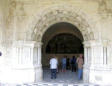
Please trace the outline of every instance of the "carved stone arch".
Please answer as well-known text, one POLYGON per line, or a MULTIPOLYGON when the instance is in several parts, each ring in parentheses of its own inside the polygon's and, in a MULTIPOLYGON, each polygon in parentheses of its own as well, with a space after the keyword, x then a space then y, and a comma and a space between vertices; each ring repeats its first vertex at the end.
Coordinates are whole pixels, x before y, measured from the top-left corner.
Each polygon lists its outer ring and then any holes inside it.
POLYGON ((66 6, 61 5, 57 6, 58 5, 51 7, 49 7, 41 11, 37 16, 37 18, 36 16, 34 21, 37 22, 32 25, 34 25, 32 29, 33 29, 32 34, 30 35, 31 40, 38 41, 36 40, 41 41, 42 39, 42 37, 45 32, 51 25, 61 22, 66 22, 72 24, 78 28, 82 34, 84 38, 84 40, 94 40, 95 38, 93 30, 94 27, 93 26, 94 24, 89 22, 92 20, 88 20, 88 18, 81 10, 74 8, 76 7, 71 6, 67 5, 69 6, 64 5, 66 6))

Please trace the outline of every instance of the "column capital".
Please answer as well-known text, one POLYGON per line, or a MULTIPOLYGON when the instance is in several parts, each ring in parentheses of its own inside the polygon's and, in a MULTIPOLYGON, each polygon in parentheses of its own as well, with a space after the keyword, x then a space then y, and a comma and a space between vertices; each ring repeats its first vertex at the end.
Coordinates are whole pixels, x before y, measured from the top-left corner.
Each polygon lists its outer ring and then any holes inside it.
POLYGON ((112 46, 112 41, 108 40, 102 40, 102 43, 104 47, 111 46, 112 46))
POLYGON ((33 47, 35 45, 36 41, 28 41, 18 40, 20 41, 15 41, 13 42, 13 46, 18 47, 33 47))
POLYGON ((41 42, 36 42, 35 45, 35 47, 41 47, 43 43, 41 42))
POLYGON ((17 41, 14 41, 13 44, 14 47, 34 47, 32 48, 37 47, 41 47, 42 46, 42 42, 32 41, 26 41, 21 40, 17 41))
POLYGON ((85 47, 96 46, 102 46, 102 42, 95 40, 90 40, 88 41, 84 41, 83 43, 85 47))

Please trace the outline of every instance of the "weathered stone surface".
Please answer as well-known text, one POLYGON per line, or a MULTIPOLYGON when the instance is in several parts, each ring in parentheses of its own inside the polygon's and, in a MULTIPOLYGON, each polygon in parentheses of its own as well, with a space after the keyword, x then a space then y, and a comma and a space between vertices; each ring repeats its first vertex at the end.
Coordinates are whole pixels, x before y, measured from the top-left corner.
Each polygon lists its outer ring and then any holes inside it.
MULTIPOLYGON (((6 72, 4 73, 5 69, 5 68, 11 72, 12 70, 13 65, 14 66, 13 62, 13 58, 12 60, 14 54, 13 50, 14 46, 13 45, 15 42, 20 40, 25 42, 32 41, 36 41, 40 42, 41 41, 45 31, 52 25, 56 23, 63 22, 67 22, 72 24, 78 28, 81 32, 84 38, 85 54, 85 56, 87 64, 85 64, 85 66, 84 73, 88 72, 89 73, 84 75, 88 77, 83 79, 87 82, 89 82, 96 83, 98 80, 98 83, 102 83, 102 81, 105 85, 107 83, 112 84, 110 80, 106 81, 107 77, 109 80, 112 75, 112 74, 108 72, 111 71, 112 63, 112 53, 111 55, 112 49, 112 5, 111 7, 112 0, 0 0, 0 51, 2 52, 2 56, 0 58, 0 67, 1 75, 6 73, 8 74, 5 75, 11 76, 11 75, 6 72), (100 70, 104 71, 99 76, 100 72, 100 70), (88 52, 89 54, 85 53, 88 52), (90 58, 87 57, 89 56, 90 58), (106 74, 108 75, 103 75, 106 74)), ((40 72, 40 74, 42 73, 41 66, 39 66, 40 70, 35 69, 29 70, 29 73, 31 73, 32 79, 29 81, 34 81, 34 77, 36 77, 32 74, 40 72)), ((24 71, 24 73, 21 72, 22 75, 28 71, 24 71)), ((16 70, 15 74, 19 72, 17 71, 16 70)), ((34 52, 30 53, 32 55, 33 53, 34 52)), ((24 49, 22 50, 26 50, 28 49, 24 49)), ((1 80, 4 76, 2 78, 0 77, 1 80)), ((41 74, 40 77, 42 77, 41 74)))

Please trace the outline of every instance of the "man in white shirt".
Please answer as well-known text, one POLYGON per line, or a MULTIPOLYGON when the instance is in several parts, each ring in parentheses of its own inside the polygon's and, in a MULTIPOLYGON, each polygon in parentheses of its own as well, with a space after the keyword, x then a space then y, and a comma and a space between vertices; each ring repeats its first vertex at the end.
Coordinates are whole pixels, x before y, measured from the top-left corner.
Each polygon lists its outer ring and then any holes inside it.
POLYGON ((54 79, 52 78, 56 79, 56 75, 57 71, 58 62, 56 58, 57 57, 54 57, 50 59, 50 63, 51 75, 51 79, 54 79))

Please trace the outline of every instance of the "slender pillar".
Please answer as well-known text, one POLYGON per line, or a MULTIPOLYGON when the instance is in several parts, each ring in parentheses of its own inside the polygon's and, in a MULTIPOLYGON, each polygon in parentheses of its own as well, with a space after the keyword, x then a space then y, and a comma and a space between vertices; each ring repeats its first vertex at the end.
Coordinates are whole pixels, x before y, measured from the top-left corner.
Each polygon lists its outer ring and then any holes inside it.
POLYGON ((93 71, 96 67, 97 66, 101 65, 102 63, 102 48, 101 43, 95 41, 95 40, 91 40, 89 41, 85 41, 84 44, 84 51, 85 49, 84 54, 85 58, 84 56, 85 59, 84 66, 83 78, 84 82, 88 83, 86 82, 90 83, 88 82, 93 82, 94 81, 93 77, 94 75, 94 71, 93 71))
POLYGON ((12 61, 13 65, 10 75, 12 77, 12 81, 8 80, 9 81, 13 83, 24 83, 28 82, 31 83, 35 81, 35 74, 34 61, 34 57, 38 57, 35 55, 34 54, 36 43, 36 41, 15 41, 13 45, 13 57, 12 61))
POLYGON ((42 50, 41 52, 42 43, 40 42, 38 42, 36 43, 37 47, 37 58, 34 59, 37 59, 37 65, 35 65, 35 82, 41 81, 43 78, 43 72, 42 68, 41 59, 42 57, 41 56, 42 50))
POLYGON ((37 43, 38 47, 37 50, 38 48, 38 65, 42 66, 41 65, 41 48, 42 44, 43 43, 39 42, 37 43))
POLYGON ((31 41, 16 41, 13 43, 13 47, 12 56, 13 54, 12 63, 12 69, 11 67, 10 71, 5 71, 5 74, 4 71, 1 77, 4 77, 0 79, 0 80, 5 82, 8 83, 31 83, 41 81, 43 78, 43 74, 41 62, 41 48, 42 44, 41 42, 31 41), (10 77, 8 78, 6 77, 10 77), (10 78, 11 77, 11 80, 10 78))
POLYGON ((102 41, 102 42, 97 41, 93 40, 89 40, 91 41, 85 41, 84 43, 85 53, 84 51, 85 57, 84 70, 83 74, 83 78, 84 82, 89 83, 94 83, 106 85, 107 84, 111 84, 112 71, 112 67, 111 60, 112 62, 111 57, 112 57, 111 54, 111 48, 109 44, 102 41))

